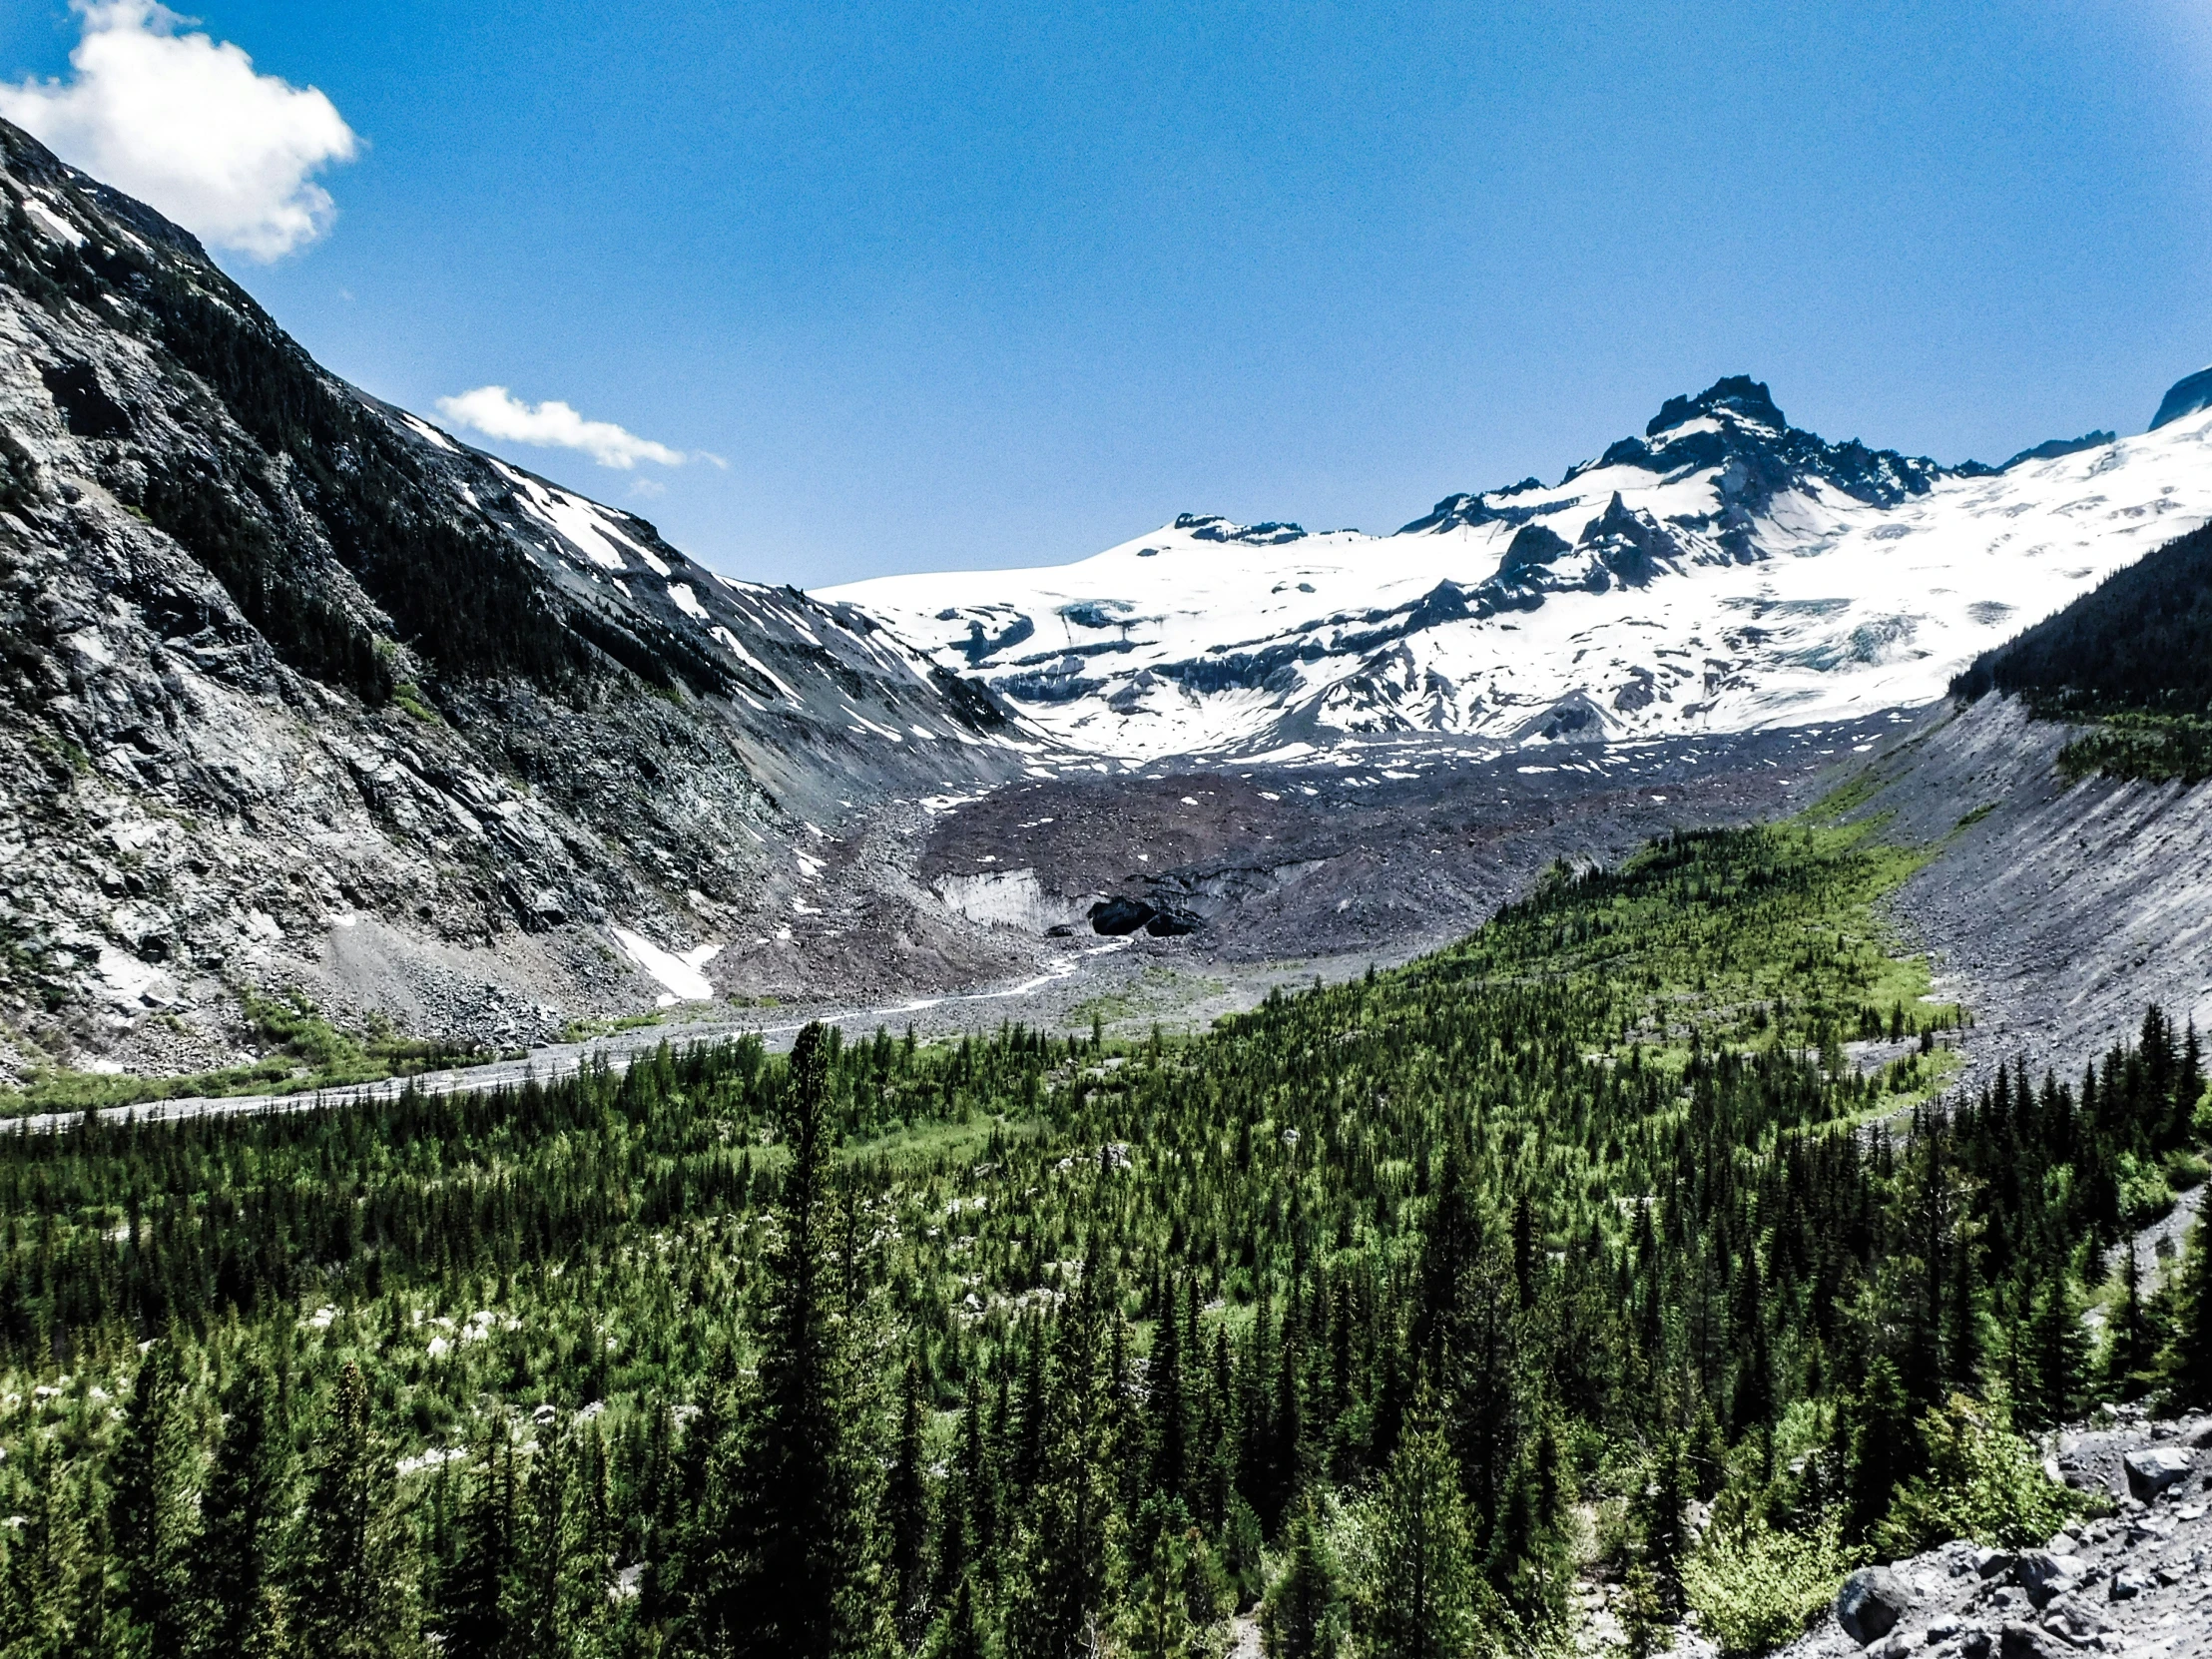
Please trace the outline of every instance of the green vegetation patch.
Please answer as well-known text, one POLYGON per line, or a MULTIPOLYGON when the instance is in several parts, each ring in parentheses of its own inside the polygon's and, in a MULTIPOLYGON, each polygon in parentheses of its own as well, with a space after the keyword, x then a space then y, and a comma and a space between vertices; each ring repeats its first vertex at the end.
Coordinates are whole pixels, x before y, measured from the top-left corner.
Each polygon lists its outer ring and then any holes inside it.
POLYGON ((2062 748, 2057 759, 2057 770, 2069 785, 2091 776, 2128 780, 2198 784, 2212 777, 2212 720, 2198 715, 2172 715, 2132 712, 2107 715, 2062 748))
MULTIPOLYGON (((1960 1006, 1930 1001, 1932 984, 1925 957, 1908 953, 1881 904, 1925 861, 1927 853, 1882 840, 1873 824, 1839 825, 1810 820, 1786 825, 1682 833, 1653 842, 1615 870, 1555 869, 1528 901, 1507 907, 1467 942, 1404 969, 1404 983, 1418 997, 1437 985, 1538 978, 1561 985, 1607 1055, 1632 1045, 1654 1044, 1680 1059, 1693 1044, 1811 1050, 1837 1063, 1842 1045, 1862 1038, 1924 1036, 1964 1023, 1960 1006)), ((1931 1057, 1925 1069, 1930 1085, 1948 1063, 1931 1057)))
POLYGON ((1562 871, 1459 946, 1401 969, 1269 1000, 1206 1034, 1125 1043, 1004 1026, 945 1044, 808 1028, 791 1058, 744 1037, 503 1092, 0 1138, 0 1506, 4 1627, 47 1631, 50 1650, 190 1651, 192 1630, 339 1632, 360 1651, 716 1653, 1222 1654, 1237 1608, 1257 1609, 1280 1653, 1567 1652, 1583 1580, 1612 1578, 1637 1649, 1694 1606, 1731 1651, 1758 1651, 1799 1629, 1845 1565, 1942 1527, 2031 1536, 2061 1502, 2028 1477, 2024 1438, 2105 1399, 2212 1390, 2212 1251, 2168 1285, 2124 1284, 2095 1347, 2079 1317, 2091 1277, 2162 1182, 2196 1172, 2205 1073, 2195 1039, 2156 1014, 2075 1081, 2002 1066, 1975 1095, 1889 1119, 1938 1074, 1947 1020, 1880 913, 1917 858, 1860 828, 1817 822, 1666 838, 1611 871, 1562 871))
POLYGON ((205 1072, 161 1077, 90 1072, 59 1068, 37 1072, 21 1089, 0 1088, 0 1116, 124 1107, 172 1099, 295 1094, 476 1063, 492 1057, 478 1048, 402 1037, 378 1019, 357 1034, 335 1027, 296 991, 270 996, 245 991, 241 999, 256 1041, 270 1050, 252 1063, 205 1072))

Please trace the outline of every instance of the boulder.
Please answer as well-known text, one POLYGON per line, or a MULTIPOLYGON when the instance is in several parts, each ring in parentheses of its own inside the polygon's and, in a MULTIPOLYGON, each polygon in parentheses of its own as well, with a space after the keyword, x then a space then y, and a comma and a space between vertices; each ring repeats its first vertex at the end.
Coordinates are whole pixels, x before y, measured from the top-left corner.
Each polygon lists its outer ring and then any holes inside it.
POLYGON ((2068 1645, 2029 1625, 2017 1622, 2007 1622, 2001 1628, 1997 1644, 1998 1659, 2068 1659, 2072 1651, 2068 1645))
POLYGON ((2010 1575, 2017 1566, 2017 1555, 2011 1551, 1989 1548, 1975 1548, 1972 1558, 1974 1569, 1980 1579, 1989 1580, 2010 1575))
POLYGON ((2172 1445, 2129 1451, 2123 1461, 2130 1492, 2137 1499, 2147 1502, 2171 1488, 2187 1481, 2194 1468, 2194 1460, 2188 1453, 2172 1445))
POLYGON ((1841 1628, 1856 1642, 1864 1646, 1888 1634, 1911 1607, 1914 1594, 1902 1578, 1888 1567, 1867 1567, 1854 1572, 1844 1582, 1837 1595, 1836 1615, 1841 1628))
POLYGON ((2043 1628, 2060 1636, 2076 1646, 2089 1645, 2085 1639, 2109 1633, 2113 1627, 2091 1607, 2076 1597, 2070 1595, 2053 1602, 2047 1611, 2043 1628))
POLYGON ((1987 1659, 1994 1645, 1993 1637, 1986 1629, 1978 1626, 1968 1626, 1960 1637, 1960 1652, 1964 1659, 1987 1659))
POLYGON ((2037 1609, 2079 1583, 2085 1564, 2076 1556, 2055 1554, 2046 1550, 2020 1551, 2014 1577, 2037 1609))
POLYGON ((2135 1599, 2152 1587, 2153 1580, 2129 1570, 2123 1570, 2114 1574, 2110 1580, 2108 1593, 2110 1601, 2119 1602, 2135 1599))

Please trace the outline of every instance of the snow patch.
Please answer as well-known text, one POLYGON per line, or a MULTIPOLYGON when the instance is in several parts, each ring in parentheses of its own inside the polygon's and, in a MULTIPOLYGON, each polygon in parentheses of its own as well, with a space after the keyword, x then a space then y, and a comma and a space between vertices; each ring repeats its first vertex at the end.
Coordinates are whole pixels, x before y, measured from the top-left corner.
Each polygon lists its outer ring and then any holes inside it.
POLYGON ((609 931, 625 955, 670 993, 672 998, 691 1001, 712 1000, 716 992, 702 969, 724 948, 718 943, 705 944, 680 954, 665 950, 631 929, 613 925, 609 931))
POLYGON ((36 221, 44 232, 54 239, 73 248, 83 246, 87 239, 83 232, 34 194, 26 196, 23 205, 31 218, 36 221))

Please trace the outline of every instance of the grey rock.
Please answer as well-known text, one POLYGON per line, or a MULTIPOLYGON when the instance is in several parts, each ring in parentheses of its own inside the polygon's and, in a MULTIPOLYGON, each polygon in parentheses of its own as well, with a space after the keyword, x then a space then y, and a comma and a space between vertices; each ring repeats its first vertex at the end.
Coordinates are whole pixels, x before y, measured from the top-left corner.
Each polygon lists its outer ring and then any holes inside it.
POLYGON ((2122 1602, 2135 1599, 2152 1587, 2152 1581, 2136 1572, 2124 1570, 2112 1575, 2108 1589, 2108 1597, 2113 1602, 2122 1602))
POLYGON ((1863 1646, 1887 1635, 1911 1607, 1914 1599, 1912 1590, 1899 1575, 1887 1567, 1862 1568, 1847 1577, 1837 1595, 1836 1616, 1844 1632, 1863 1646))
POLYGON ((2194 1470, 2194 1459, 2189 1453, 2173 1446, 2157 1446, 2129 1452, 2124 1456, 2123 1463, 2131 1495, 2146 1502, 2187 1481, 2194 1470))
POLYGON ((2077 1556, 2056 1554, 2043 1550, 2028 1550, 2020 1553, 2015 1570, 2016 1580, 2038 1609, 2079 1582, 2085 1565, 2077 1556))
POLYGON ((1978 1546, 1974 1551, 1971 1558, 1974 1570, 1981 1579, 1986 1580, 2009 1577, 2019 1563, 2016 1552, 1978 1546))
POLYGON ((2077 1642, 2086 1637, 2108 1633, 2114 1627, 2089 1605, 2077 1597, 2069 1595, 2055 1600, 2046 1611, 2043 1628, 2058 1632, 2077 1642))
POLYGON ((2066 1644, 2034 1627, 2017 1621, 2009 1621, 2001 1627, 1997 1642, 1998 1659, 2065 1659, 2070 1650, 2066 1644))
POLYGON ((1980 1626, 1971 1626, 1964 1631, 1959 1640, 1959 1651, 1963 1659, 1986 1659, 1995 1644, 1990 1632, 1980 1626))

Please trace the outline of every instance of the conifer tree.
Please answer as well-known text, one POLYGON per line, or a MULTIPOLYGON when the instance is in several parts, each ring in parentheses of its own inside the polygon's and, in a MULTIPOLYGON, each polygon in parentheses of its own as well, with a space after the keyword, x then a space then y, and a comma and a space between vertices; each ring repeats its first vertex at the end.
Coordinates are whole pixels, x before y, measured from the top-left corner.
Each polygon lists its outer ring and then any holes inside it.
POLYGON ((1346 1611, 1341 1569, 1310 1493, 1295 1511, 1288 1530, 1285 1567, 1268 1593, 1262 1612, 1261 1629, 1268 1659, 1337 1659, 1344 1646, 1346 1611))
POLYGON ((928 1543, 930 1521, 926 1471, 925 1412, 918 1363, 909 1358, 900 1392, 900 1424, 884 1499, 893 1619, 902 1644, 909 1649, 917 1643, 930 1621, 928 1543))
POLYGON ((1642 1563, 1649 1572, 1655 1591, 1669 1610, 1678 1610, 1682 1604, 1681 1567, 1689 1552, 1688 1506, 1693 1496, 1688 1444, 1679 1432, 1664 1436, 1652 1456, 1648 1475, 1635 1493, 1631 1506, 1642 1540, 1642 1563))
POLYGON ((2031 1388, 2015 1405, 2022 1427, 2048 1428, 2080 1414, 2086 1408, 2090 1367, 2090 1339, 2080 1320, 2080 1302, 2061 1258, 2047 1260, 2042 1284, 2036 1298, 2029 1337, 2032 1356, 2031 1388))
POLYGON ((1515 1470, 1489 1541, 1489 1580, 1525 1628, 1565 1627, 1573 1569, 1567 1522, 1561 1451, 1555 1426, 1548 1417, 1541 1422, 1531 1444, 1515 1470))
POLYGON ((1006 1606, 1006 1639, 1013 1659, 1057 1659, 1078 1642, 1094 1638, 1109 1565, 1108 1535, 1113 1516, 1113 1480, 1104 1456, 1106 1383, 1102 1346, 1102 1274, 1095 1259, 1087 1261, 1077 1290, 1060 1312, 1051 1373, 1051 1392, 1040 1423, 1042 1443, 1040 1476, 1023 1515, 1006 1606))
POLYGON ((971 1577, 962 1577, 945 1614, 934 1629, 927 1649, 928 1659, 991 1659, 992 1649, 986 1638, 978 1611, 975 1587, 971 1577))
POLYGON ((707 1558, 689 1568, 692 1603, 683 1641, 692 1652, 728 1651, 745 1659, 846 1659, 883 1651, 890 1638, 889 1605, 872 1545, 876 1494, 862 1379, 851 1351, 851 1310, 831 1250, 837 1229, 830 1175, 835 1133, 830 1098, 831 1032, 815 1022, 802 1030, 791 1052, 781 1131, 792 1156, 777 1214, 782 1234, 770 1261, 770 1306, 760 1341, 757 1392, 747 1421, 734 1429, 721 1490, 708 1498, 720 1513, 707 1558))
POLYGON ((200 1510, 200 1530, 192 1553, 191 1584, 199 1605, 195 1651, 217 1659, 273 1659, 287 1646, 287 1613, 280 1591, 293 1496, 290 1446, 276 1415, 275 1380, 258 1358, 248 1359, 224 1395, 224 1419, 200 1510))
POLYGON ((460 1556, 439 1594, 441 1654, 453 1659, 503 1659, 515 1634, 510 1581, 515 1571, 519 1524, 514 1451, 502 1422, 486 1442, 481 1472, 462 1517, 460 1556))
POLYGON ((370 1425, 367 1389, 357 1367, 349 1362, 340 1371, 333 1389, 329 1420, 320 1436, 302 1519, 302 1545, 293 1603, 299 1635, 308 1659, 386 1659, 418 1650, 409 1566, 391 1511, 391 1463, 370 1425))
POLYGON ((193 1453, 177 1340, 171 1336, 152 1343, 137 1373, 122 1434, 111 1461, 108 1546, 119 1577, 112 1613, 117 1647, 125 1654, 171 1655, 184 1651, 189 1631, 190 1557, 194 1523, 189 1483, 193 1453))
POLYGON ((1981 1372, 1985 1356, 1974 1244, 1968 1230, 1961 1224, 1947 1277, 1948 1307, 1942 1329, 1942 1375, 1945 1393, 1979 1394, 1982 1383, 1981 1372))
POLYGON ((535 1659, 567 1659, 576 1652, 605 1595, 591 1580, 586 1551, 591 1548, 572 1438, 565 1428, 548 1428, 532 1461, 522 1493, 512 1576, 513 1593, 509 1619, 513 1647, 535 1659))
POLYGON ((2175 1405, 2193 1408, 2212 1406, 2212 1223, 2200 1218, 2192 1230, 2188 1252, 2179 1280, 2173 1337, 2166 1358, 2167 1388, 2175 1405))
POLYGON ((2133 1239, 2121 1241, 2121 1297, 2108 1322, 2106 1348, 2103 1361, 2104 1388, 2111 1397, 2129 1401, 2140 1397, 2154 1386, 2157 1346, 2149 1314, 2142 1295, 2141 1270, 2133 1239))
POLYGON ((1153 1489, 1178 1497, 1187 1496, 1189 1441, 1186 1389, 1183 1372, 1181 1323, 1178 1317, 1177 1296, 1171 1284, 1164 1300, 1165 1309, 1147 1376, 1153 1448, 1150 1482, 1153 1489))
POLYGON ((1190 1581, 1203 1575, 1203 1568, 1193 1557, 1205 1547, 1179 1500, 1156 1495, 1144 1501, 1133 1528, 1129 1579, 1119 1596, 1121 1646, 1131 1659, 1196 1659, 1211 1623, 1194 1616, 1190 1581))
POLYGON ((1870 1537, 1892 1506, 1897 1485, 1912 1472, 1908 1462, 1913 1435, 1912 1409, 1896 1366, 1886 1357, 1878 1357, 1870 1366, 1860 1390, 1846 1401, 1838 1419, 1844 1447, 1844 1528, 1847 1539, 1870 1537))
POLYGON ((1734 1384, 1729 1401, 1732 1427, 1739 1437, 1771 1421, 1775 1408, 1775 1382, 1766 1320, 1765 1291, 1756 1248, 1745 1251, 1733 1290, 1731 1314, 1732 1344, 1737 1358, 1734 1384))
POLYGON ((66 1477, 44 1435, 29 1435, 23 1473, 28 1489, 23 1522, 6 1545, 5 1572, 0 1578, 0 1655, 7 1659, 63 1659, 92 1647, 88 1602, 83 1527, 67 1486, 66 1477))
POLYGON ((1470 1531, 1457 1464, 1443 1435, 1423 1411, 1410 1426, 1384 1470, 1376 1504, 1373 1579, 1364 1587, 1369 1638, 1363 1649, 1375 1659, 1460 1659, 1472 1641, 1474 1605, 1470 1531))

